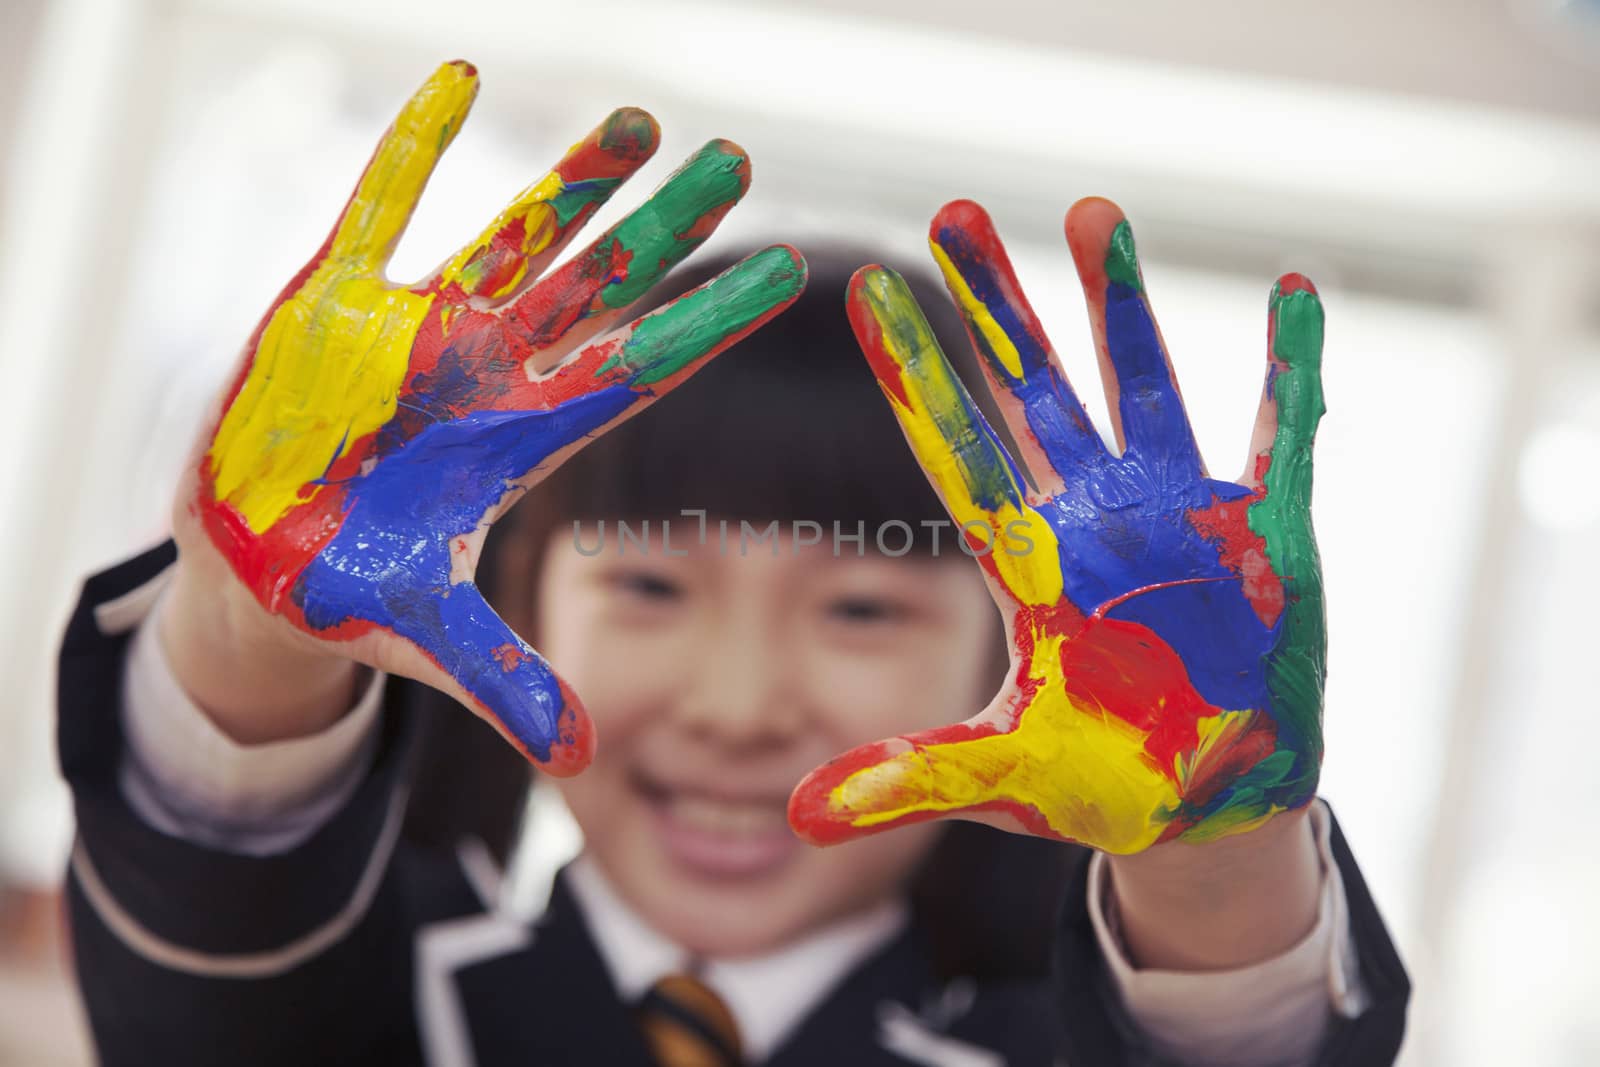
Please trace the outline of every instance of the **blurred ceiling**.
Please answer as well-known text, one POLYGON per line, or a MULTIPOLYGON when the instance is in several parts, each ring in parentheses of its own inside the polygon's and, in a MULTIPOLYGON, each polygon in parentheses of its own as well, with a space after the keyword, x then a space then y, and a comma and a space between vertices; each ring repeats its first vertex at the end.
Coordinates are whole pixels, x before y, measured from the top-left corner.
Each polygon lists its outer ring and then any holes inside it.
POLYGON ((1336 3, 1235 0, 1222 4, 1177 0, 1146 0, 1130 3, 1076 3, 1053 0, 873 0, 751 0, 754 4, 791 11, 801 7, 929 25, 1039 46, 1057 46, 1169 63, 1335 84, 1376 91, 1411 94, 1588 119, 1600 119, 1600 5, 1586 0, 1346 0, 1336 3))

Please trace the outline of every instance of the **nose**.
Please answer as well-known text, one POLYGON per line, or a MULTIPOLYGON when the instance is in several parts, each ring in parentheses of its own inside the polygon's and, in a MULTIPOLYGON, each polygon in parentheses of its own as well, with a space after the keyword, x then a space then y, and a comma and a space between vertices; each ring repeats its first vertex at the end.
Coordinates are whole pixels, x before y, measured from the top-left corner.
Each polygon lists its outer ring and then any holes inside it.
POLYGON ((803 727, 802 688, 793 674, 796 664, 777 623, 731 616, 693 653, 697 660, 688 667, 690 678, 675 700, 674 720, 680 728, 723 745, 742 748, 779 747, 793 740, 803 727))

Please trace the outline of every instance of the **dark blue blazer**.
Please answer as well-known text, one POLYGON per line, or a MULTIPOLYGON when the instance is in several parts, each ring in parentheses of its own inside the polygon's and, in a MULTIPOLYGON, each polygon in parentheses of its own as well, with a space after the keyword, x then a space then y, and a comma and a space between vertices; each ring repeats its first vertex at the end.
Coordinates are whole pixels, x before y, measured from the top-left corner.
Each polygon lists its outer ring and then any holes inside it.
MULTIPOLYGON (((129 637, 100 631, 93 609, 147 583, 175 558, 170 543, 89 579, 68 629, 60 659, 59 757, 75 797, 78 831, 67 886, 76 970, 100 1058, 106 1064, 411 1064, 464 1054, 479 1064, 648 1066, 648 1055, 612 985, 574 901, 559 878, 543 916, 530 923, 492 911, 475 889, 454 851, 407 835, 402 812, 413 771, 420 685, 390 682, 375 766, 344 809, 307 841, 281 856, 251 857, 206 850, 148 828, 127 806, 119 791, 121 668, 129 637)), ((1127 1067, 1162 1064, 1139 1041, 1109 984, 1086 908, 1087 850, 1075 859, 1055 935, 1055 980, 950 979, 935 967, 926 932, 915 923, 844 978, 768 1062, 774 1067, 838 1067, 948 1062, 1127 1067), (915 1059, 904 1039, 920 1047, 947 1050, 947 1060, 915 1059)), ((1373 1004, 1359 1019, 1337 1022, 1325 1040, 1318 1064, 1373 1067, 1394 1061, 1403 1032, 1409 981, 1337 825, 1332 843, 1345 885, 1364 982, 1373 1004)))

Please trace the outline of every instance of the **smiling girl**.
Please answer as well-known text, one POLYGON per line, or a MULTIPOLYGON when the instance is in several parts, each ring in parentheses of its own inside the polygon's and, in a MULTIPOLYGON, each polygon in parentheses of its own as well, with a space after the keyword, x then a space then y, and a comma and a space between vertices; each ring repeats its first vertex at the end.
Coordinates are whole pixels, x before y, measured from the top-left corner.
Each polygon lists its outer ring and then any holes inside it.
POLYGON ((936 220, 935 249, 983 362, 956 375, 916 305, 948 319, 932 289, 832 251, 805 265, 783 245, 674 283, 678 299, 630 322, 633 303, 700 242, 745 189, 749 163, 726 141, 703 148, 645 205, 562 266, 550 265, 587 216, 655 147, 649 116, 618 111, 424 283, 394 287, 380 273, 434 161, 466 115, 476 72, 450 63, 406 105, 326 244, 267 314, 202 440, 175 509, 175 542, 90 581, 63 650, 62 757, 80 814, 70 891, 79 977, 106 1062, 377 1062, 609 1064, 1382 1063, 1398 1048, 1407 991, 1404 974, 1327 808, 1313 799, 1320 748, 1320 593, 1308 521, 1280 501, 1309 486, 1314 291, 1281 282, 1274 304, 1275 347, 1252 481, 1216 482, 1184 450, 1186 426, 1119 211, 1102 200, 1074 207, 1067 231, 1089 295, 1123 449, 1105 452, 1052 362, 981 211, 957 203, 936 220), (458 798, 523 787, 527 759, 556 776, 586 843, 533 923, 501 909, 479 850, 454 848, 455 830, 505 822, 458 798), (441 726, 438 693, 478 713, 488 730, 441 726), (1000 400, 984 419, 960 383, 983 374, 1000 400), (1029 536, 980 544, 973 523, 1029 536), (936 821, 954 814, 1033 836, 936 821), (678 397, 623 424, 694 373, 678 397), (490 737, 506 758, 464 756, 490 737))

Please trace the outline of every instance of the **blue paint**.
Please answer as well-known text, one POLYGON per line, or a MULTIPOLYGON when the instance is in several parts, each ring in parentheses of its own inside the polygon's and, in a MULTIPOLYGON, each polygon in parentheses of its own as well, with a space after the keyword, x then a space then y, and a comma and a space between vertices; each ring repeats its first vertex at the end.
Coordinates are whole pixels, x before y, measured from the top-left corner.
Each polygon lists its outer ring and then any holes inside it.
POLYGON ((1119 386, 1119 407, 1126 453, 1141 457, 1162 485, 1181 485, 1196 482, 1201 476, 1202 466, 1198 449, 1181 400, 1167 366, 1164 350, 1144 294, 1131 286, 1113 281, 1108 284, 1105 300, 1105 341, 1119 386))
MULTIPOLYGON (((1240 576, 1224 564, 1221 549, 1191 524, 1186 513, 1249 496, 1246 487, 1203 477, 1201 459, 1144 293, 1137 285, 1108 277, 1105 299, 1105 341, 1120 393, 1118 405, 1127 447, 1119 458, 1105 448, 1075 392, 1057 368, 1041 329, 1020 300, 1012 300, 1000 270, 1004 254, 996 239, 990 249, 964 224, 939 228, 934 237, 976 299, 984 305, 1018 351, 1024 376, 1014 377, 978 329, 969 331, 997 381, 1022 403, 1028 425, 1066 489, 1037 507, 1056 531, 1066 598, 1086 616, 1117 600, 1104 615, 1148 627, 1183 659, 1197 693, 1214 706, 1233 709, 1270 707, 1264 667, 1280 627, 1265 627, 1246 596, 1240 576), (1134 590, 1159 587, 1124 600, 1134 590)), ((1124 272, 1136 282, 1138 270, 1129 257, 1124 272)), ((962 417, 984 425, 975 408, 962 417)))
MULTIPOLYGON (((1022 377, 1015 377, 993 349, 986 335, 968 320, 969 334, 995 379, 1023 406, 1028 426, 1061 475, 1079 460, 1103 453, 1103 445, 1080 399, 1057 369, 1048 344, 1033 318, 1023 319, 1023 309, 1009 301, 996 264, 996 253, 978 248, 964 227, 946 226, 937 231, 937 243, 954 264, 973 295, 986 308, 1019 353, 1022 377)), ((956 301, 965 318, 967 309, 956 301)))
POLYGON ((1057 532, 1065 596, 1086 616, 1137 589, 1199 578, 1218 581, 1166 586, 1126 599, 1105 612, 1107 617, 1139 623, 1153 631, 1183 659, 1196 690, 1211 704, 1225 708, 1268 707, 1263 657, 1273 648, 1277 627, 1265 627, 1245 595, 1237 575, 1223 563, 1219 549, 1185 518, 1189 508, 1203 508, 1218 500, 1239 500, 1249 494, 1243 486, 1207 479, 1185 486, 1162 486, 1140 457, 1131 454, 1120 458, 1108 456, 1079 468, 1081 480, 1037 508, 1057 532))
POLYGON ((549 760, 550 746, 560 739, 564 707, 559 685, 547 664, 494 614, 472 583, 451 583, 452 541, 475 530, 482 515, 503 498, 515 482, 572 442, 597 431, 637 401, 640 393, 624 382, 569 401, 554 411, 479 412, 428 426, 367 473, 346 483, 345 517, 339 532, 299 576, 294 596, 312 630, 328 629, 353 619, 371 622, 412 641, 498 717, 538 760, 549 760), (521 656, 510 670, 503 670, 493 653, 509 643, 521 656))

